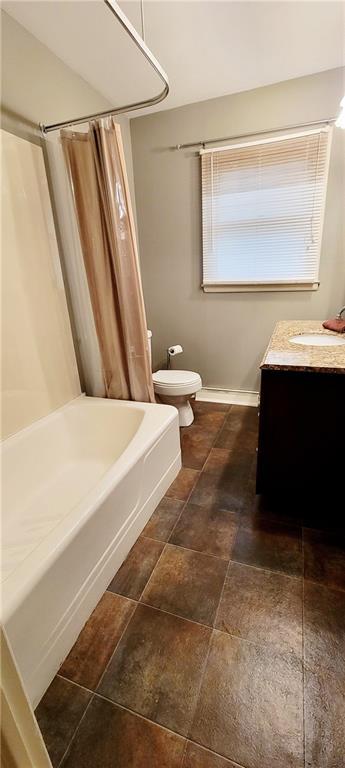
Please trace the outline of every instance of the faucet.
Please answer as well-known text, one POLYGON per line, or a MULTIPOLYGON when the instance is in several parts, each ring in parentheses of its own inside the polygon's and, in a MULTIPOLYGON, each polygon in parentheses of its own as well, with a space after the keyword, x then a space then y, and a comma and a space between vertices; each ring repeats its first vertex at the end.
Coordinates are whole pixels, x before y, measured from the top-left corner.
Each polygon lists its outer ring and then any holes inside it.
POLYGON ((342 307, 336 316, 336 319, 339 320, 342 318, 342 315, 345 311, 345 306, 343 307, 342 307))

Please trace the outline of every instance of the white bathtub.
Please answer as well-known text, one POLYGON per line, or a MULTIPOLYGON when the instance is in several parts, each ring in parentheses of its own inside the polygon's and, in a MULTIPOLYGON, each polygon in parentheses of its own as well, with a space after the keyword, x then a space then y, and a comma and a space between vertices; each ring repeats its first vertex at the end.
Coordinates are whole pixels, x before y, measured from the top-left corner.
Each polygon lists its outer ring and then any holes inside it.
POLYGON ((168 406, 114 401, 82 396, 4 442, 2 459, 3 477, 2 621, 21 673, 28 696, 35 707, 71 648, 85 622, 181 466, 177 409, 168 406))

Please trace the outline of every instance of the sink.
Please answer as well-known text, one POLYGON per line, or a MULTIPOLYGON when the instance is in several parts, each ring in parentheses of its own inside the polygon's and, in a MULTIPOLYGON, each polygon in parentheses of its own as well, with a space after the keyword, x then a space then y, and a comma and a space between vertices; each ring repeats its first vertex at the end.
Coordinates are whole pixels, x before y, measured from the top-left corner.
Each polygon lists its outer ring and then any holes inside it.
POLYGON ((336 346, 345 345, 345 339, 339 337, 334 335, 326 334, 316 334, 303 334, 294 336, 289 339, 289 341, 295 344, 305 345, 312 346, 336 346))

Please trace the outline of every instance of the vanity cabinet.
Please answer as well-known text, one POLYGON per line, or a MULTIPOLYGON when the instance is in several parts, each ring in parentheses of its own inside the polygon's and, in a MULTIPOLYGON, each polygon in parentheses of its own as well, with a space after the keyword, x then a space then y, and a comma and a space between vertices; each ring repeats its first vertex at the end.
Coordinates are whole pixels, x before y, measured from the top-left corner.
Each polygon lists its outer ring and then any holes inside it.
POLYGON ((330 334, 336 337, 336 344, 294 343, 299 335, 307 336, 308 340, 315 334, 320 338, 320 334, 330 336, 319 321, 282 321, 277 323, 261 364, 261 381, 256 491, 261 494, 298 492, 309 497, 322 493, 323 498, 340 498, 345 509, 345 344, 339 344, 339 334, 330 334))
POLYGON ((330 496, 338 495, 345 507, 345 374, 311 371, 263 369, 261 373, 261 381, 256 492, 261 494, 280 493, 295 491, 305 494, 322 492, 330 496))

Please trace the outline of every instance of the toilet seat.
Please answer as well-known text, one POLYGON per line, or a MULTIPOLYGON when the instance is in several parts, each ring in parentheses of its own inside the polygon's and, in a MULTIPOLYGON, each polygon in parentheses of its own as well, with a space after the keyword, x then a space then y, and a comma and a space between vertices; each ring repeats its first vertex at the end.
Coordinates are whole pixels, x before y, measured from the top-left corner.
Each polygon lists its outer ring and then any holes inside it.
POLYGON ((172 396, 180 396, 194 394, 202 388, 202 383, 199 374, 191 371, 175 370, 159 370, 153 374, 153 379, 154 389, 157 394, 172 396))

